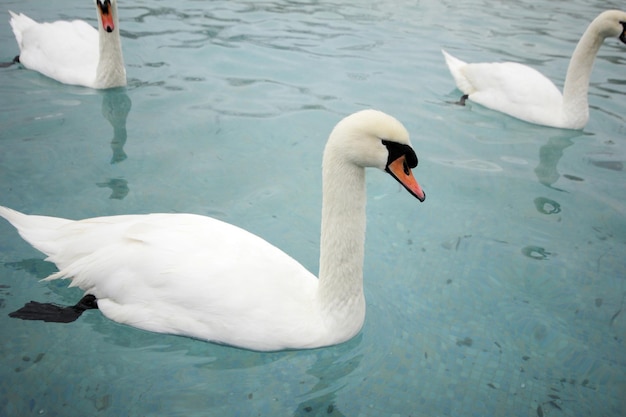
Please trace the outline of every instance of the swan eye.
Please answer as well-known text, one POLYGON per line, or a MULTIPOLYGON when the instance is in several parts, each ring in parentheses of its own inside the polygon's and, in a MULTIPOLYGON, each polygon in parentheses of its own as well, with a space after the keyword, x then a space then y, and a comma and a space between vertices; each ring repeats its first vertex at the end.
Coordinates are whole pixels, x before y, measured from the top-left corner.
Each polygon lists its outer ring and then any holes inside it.
POLYGON ((397 159, 402 156, 406 157, 405 158, 405 163, 408 169, 415 168, 418 164, 418 159, 413 149, 408 145, 382 139, 381 141, 383 145, 387 148, 388 152, 388 159, 387 164, 389 164, 397 159))
POLYGON ((109 12, 109 8, 111 5, 110 0, 106 0, 103 2, 102 2, 99 0, 98 1, 98 5, 100 8, 103 14, 107 15, 109 12))

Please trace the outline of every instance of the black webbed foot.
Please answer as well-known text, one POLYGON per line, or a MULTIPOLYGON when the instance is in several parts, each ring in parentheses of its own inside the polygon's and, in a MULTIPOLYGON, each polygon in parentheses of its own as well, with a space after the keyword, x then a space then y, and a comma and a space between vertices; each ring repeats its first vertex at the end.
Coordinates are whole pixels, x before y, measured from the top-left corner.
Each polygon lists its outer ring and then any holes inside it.
POLYGON ((466 101, 469 97, 470 96, 466 94, 462 96, 461 96, 459 100, 457 101, 446 101, 446 103, 458 105, 463 106, 465 106, 466 102, 466 101))
POLYGON ((9 314, 10 317, 26 320, 39 320, 47 322, 69 323, 75 321, 85 310, 98 308, 95 296, 88 294, 83 297, 75 306, 61 306, 50 303, 42 303, 31 301, 18 310, 9 314))
POLYGON ((0 68, 7 68, 13 65, 13 64, 20 63, 19 56, 18 54, 11 62, 0 62, 0 68))

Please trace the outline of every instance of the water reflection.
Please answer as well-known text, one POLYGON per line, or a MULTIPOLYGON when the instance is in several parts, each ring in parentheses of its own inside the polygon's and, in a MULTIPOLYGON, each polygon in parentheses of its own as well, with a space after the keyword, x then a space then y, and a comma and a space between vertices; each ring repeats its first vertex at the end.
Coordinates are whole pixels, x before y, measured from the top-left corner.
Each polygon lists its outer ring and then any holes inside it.
POLYGON ((132 106, 132 103, 124 88, 112 89, 107 90, 102 93, 102 105, 101 110, 102 114, 109 122, 113 128, 113 137, 111 141, 112 156, 111 160, 111 164, 118 163, 128 158, 124 150, 124 146, 127 140, 127 132, 126 128, 127 118, 132 106))
POLYGON ((5 267, 20 271, 19 270, 25 271, 34 276, 40 280, 58 271, 58 270, 53 263, 44 261, 43 259, 35 258, 29 258, 27 259, 23 259, 20 261, 12 262, 8 262, 4 263, 5 267))
MULTIPOLYGON (((101 113, 108 121, 113 128, 113 138, 111 139, 110 146, 112 151, 111 164, 117 164, 127 159, 127 155, 124 149, 127 139, 127 119, 132 106, 132 102, 124 87, 102 91, 102 98, 101 113)), ((101 188, 111 188, 111 193, 109 198, 120 200, 126 197, 129 192, 128 181, 121 178, 110 178, 102 182, 95 184, 101 188)))
POLYGON ((308 400, 300 404, 294 413, 294 417, 309 416, 346 416, 334 405, 335 394, 333 391, 310 400, 308 400))
POLYGON ((557 182, 561 176, 557 168, 558 164, 564 153, 564 150, 574 144, 573 139, 585 134, 580 131, 558 131, 558 133, 549 138, 548 142, 539 148, 539 163, 534 171, 540 183, 548 187, 560 191, 564 190, 552 186, 557 182))
POLYGON ((306 415, 315 416, 319 415, 336 416, 345 416, 335 403, 337 393, 341 388, 345 386, 350 379, 350 375, 359 368, 363 357, 360 353, 354 356, 349 355, 361 342, 362 335, 360 334, 350 341, 335 348, 339 352, 346 351, 348 355, 334 354, 329 354, 319 350, 316 362, 305 372, 315 377, 318 382, 309 390, 308 398, 300 403, 294 413, 294 417, 306 415))
POLYGON ((523 255, 529 258, 537 260, 544 260, 548 259, 553 254, 545 249, 545 248, 537 246, 530 246, 523 247, 521 251, 523 255))
POLYGON ((590 161, 592 165, 601 168, 616 171, 623 171, 624 169, 624 162, 622 161, 608 160, 597 160, 591 159, 590 161))
POLYGON ((129 192, 128 182, 124 179, 118 178, 112 178, 114 179, 109 179, 105 182, 97 183, 96 185, 101 188, 111 188, 111 193, 109 197, 111 199, 116 199, 120 200, 124 198, 129 192))
POLYGON ((554 200, 544 197, 537 197, 534 201, 536 209, 541 213, 549 215, 550 214, 556 214, 561 212, 560 204, 554 200))
POLYGON ((126 8, 127 12, 136 23, 147 24, 154 20, 167 21, 169 30, 137 31, 126 30, 121 33, 127 38, 167 37, 167 42, 161 46, 168 48, 187 49, 191 48, 198 49, 210 44, 236 49, 242 43, 250 43, 258 46, 284 50, 305 51, 310 54, 322 56, 351 55, 351 51, 368 50, 381 44, 380 40, 351 42, 342 45, 341 51, 333 51, 323 47, 325 40, 335 41, 339 36, 354 40, 358 37, 356 24, 388 20, 392 14, 386 7, 368 7, 364 10, 363 5, 346 3, 317 2, 309 3, 273 2, 261 3, 253 1, 243 2, 224 2, 208 10, 200 7, 181 9, 170 7, 150 7, 144 5, 126 8))

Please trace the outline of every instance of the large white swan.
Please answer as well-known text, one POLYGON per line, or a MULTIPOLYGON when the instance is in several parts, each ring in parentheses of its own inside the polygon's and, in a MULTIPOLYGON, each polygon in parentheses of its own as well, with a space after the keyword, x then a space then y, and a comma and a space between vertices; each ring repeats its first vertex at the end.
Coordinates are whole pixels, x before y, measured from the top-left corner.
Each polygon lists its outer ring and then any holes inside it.
POLYGON ((16 14, 10 11, 11 18, 10 22, 21 53, 16 59, 26 68, 37 71, 64 84, 77 85, 100 89, 126 86, 126 75, 122 52, 118 21, 118 16, 116 0, 95 0, 98 17, 98 31, 83 20, 65 21, 56 21, 52 23, 39 23, 23 14, 16 14))
POLYGON ((593 20, 579 41, 570 60, 562 94, 550 80, 534 69, 518 63, 509 62, 495 63, 465 63, 442 50, 448 67, 458 87, 465 95, 462 102, 467 98, 479 104, 531 123, 560 128, 583 129, 589 119, 588 100, 588 86, 595 58, 599 49, 606 37, 617 37, 626 44, 626 13, 618 10, 610 10, 602 13, 593 20))
POLYGON ((0 215, 16 227, 22 237, 57 265, 60 271, 44 279, 71 278, 71 286, 79 286, 87 295, 75 306, 63 309, 50 304, 30 303, 11 315, 22 318, 55 321, 72 321, 86 308, 99 308, 105 316, 115 321, 150 331, 181 335, 261 351, 294 348, 313 348, 340 343, 357 335, 364 321, 365 309, 362 274, 366 217, 365 167, 375 167, 387 171, 421 202, 426 198, 410 170, 417 165, 417 158, 410 144, 408 131, 395 118, 376 110, 364 110, 344 118, 330 134, 323 156, 323 190, 319 280, 289 255, 259 237, 237 227, 212 218, 191 214, 158 214, 110 216, 75 221, 59 218, 23 214, 0 206, 0 215), (66 312, 73 318, 47 317, 66 312))

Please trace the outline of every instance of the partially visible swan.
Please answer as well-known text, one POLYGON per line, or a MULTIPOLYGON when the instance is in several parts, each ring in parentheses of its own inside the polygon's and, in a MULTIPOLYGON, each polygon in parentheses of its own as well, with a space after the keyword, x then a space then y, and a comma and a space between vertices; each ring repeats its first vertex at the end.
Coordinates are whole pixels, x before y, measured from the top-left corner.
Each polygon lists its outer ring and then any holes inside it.
POLYGON ((126 75, 123 58, 118 23, 118 16, 116 0, 95 0, 98 17, 98 31, 83 20, 65 21, 56 21, 52 23, 39 23, 23 14, 16 14, 10 11, 11 18, 10 22, 20 50, 18 61, 26 68, 37 71, 64 84, 77 85, 99 89, 126 86, 126 75))
POLYGON ((51 304, 31 303, 11 315, 22 318, 55 321, 70 321, 77 318, 83 310, 96 307, 112 320, 150 331, 175 334, 261 351, 318 347, 336 344, 350 339, 360 331, 365 317, 365 304, 362 274, 366 217, 365 167, 375 167, 386 171, 422 202, 426 197, 410 171, 419 163, 409 141, 409 133, 398 120, 380 111, 364 110, 342 119, 330 134, 323 156, 323 190, 319 280, 289 255, 259 237, 237 227, 212 218, 191 214, 159 214, 111 216, 75 221, 59 218, 23 214, 0 206, 0 215, 9 221, 26 241, 46 255, 60 270, 45 279, 71 278, 71 286, 79 286, 87 295, 75 306, 63 309, 51 304), (54 318, 58 311, 62 309, 65 316, 54 318))
POLYGON ((559 128, 583 129, 589 119, 588 100, 588 86, 595 58, 604 39, 608 37, 617 37, 626 44, 626 11, 610 10, 602 13, 593 20, 577 44, 570 61, 562 94, 550 80, 536 70, 522 64, 510 62, 496 63, 465 63, 442 50, 448 67, 458 87, 465 95, 462 99, 468 98, 479 104, 531 123, 559 128))

